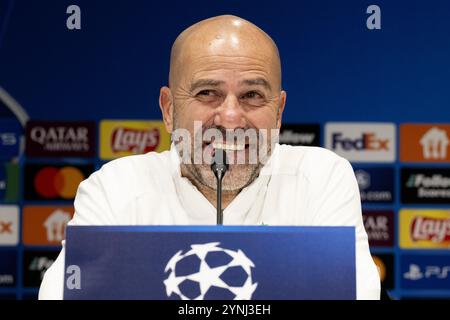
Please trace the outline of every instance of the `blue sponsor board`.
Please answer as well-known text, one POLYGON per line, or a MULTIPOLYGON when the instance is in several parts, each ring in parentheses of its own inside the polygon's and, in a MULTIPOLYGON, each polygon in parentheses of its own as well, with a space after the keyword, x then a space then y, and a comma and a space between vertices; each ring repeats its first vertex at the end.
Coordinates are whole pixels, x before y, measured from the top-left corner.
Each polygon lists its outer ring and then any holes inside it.
POLYGON ((11 163, 0 163, 0 201, 9 202, 14 202, 18 201, 19 197, 19 169, 18 165, 11 163))
POLYGON ((394 168, 390 167, 376 167, 354 166, 355 175, 357 180, 360 191, 361 199, 363 203, 394 203, 394 168))
POLYGON ((0 160, 8 160, 19 156, 20 152, 20 141, 23 131, 23 130, 20 124, 17 120, 10 118, 0 118, 0 160))
POLYGON ((7 170, 6 165, 5 163, 0 163, 0 200, 3 200, 5 197, 8 184, 7 170))
POLYGON ((16 267, 16 263, 17 251, 10 250, 4 251, 3 249, 0 253, 0 287, 12 287, 16 285, 16 274, 17 272, 16 267))
POLYGON ((406 289, 417 289, 450 290, 450 255, 414 255, 401 255, 401 288, 406 289))
POLYGON ((198 299, 202 300, 231 299, 245 300, 257 299, 356 299, 355 258, 355 236, 353 227, 157 227, 118 227, 68 226, 66 233, 66 246, 65 299, 198 299))

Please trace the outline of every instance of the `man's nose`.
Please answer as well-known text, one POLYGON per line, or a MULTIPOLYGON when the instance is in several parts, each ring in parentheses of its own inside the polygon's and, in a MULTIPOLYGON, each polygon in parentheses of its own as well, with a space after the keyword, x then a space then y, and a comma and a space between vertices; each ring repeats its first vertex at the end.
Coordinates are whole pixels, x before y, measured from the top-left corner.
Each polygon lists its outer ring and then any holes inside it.
POLYGON ((217 109, 214 119, 214 124, 217 126, 221 126, 227 129, 244 128, 246 125, 245 114, 237 96, 229 94, 221 105, 217 109))

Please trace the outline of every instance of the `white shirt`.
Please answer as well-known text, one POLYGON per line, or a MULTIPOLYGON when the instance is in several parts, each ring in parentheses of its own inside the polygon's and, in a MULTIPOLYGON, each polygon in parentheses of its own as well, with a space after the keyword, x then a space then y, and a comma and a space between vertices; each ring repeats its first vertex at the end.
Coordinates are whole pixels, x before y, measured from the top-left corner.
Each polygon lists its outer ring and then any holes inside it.
MULTIPOLYGON (((247 187, 242 190, 224 210, 224 225, 250 225, 329 226, 356 226, 356 269, 357 299, 380 299, 380 280, 377 269, 370 255, 367 235, 363 225, 359 190, 353 170, 348 161, 332 152, 319 147, 297 147, 286 145, 276 145, 270 160, 262 169, 258 178, 247 187)), ((75 213, 70 225, 216 225, 216 209, 190 182, 180 174, 180 160, 174 146, 171 150, 160 153, 152 152, 142 155, 124 157, 108 163, 80 184, 74 203, 75 213)), ((39 299, 63 299, 64 261, 64 240, 63 248, 58 258, 45 274, 39 293, 39 299)))

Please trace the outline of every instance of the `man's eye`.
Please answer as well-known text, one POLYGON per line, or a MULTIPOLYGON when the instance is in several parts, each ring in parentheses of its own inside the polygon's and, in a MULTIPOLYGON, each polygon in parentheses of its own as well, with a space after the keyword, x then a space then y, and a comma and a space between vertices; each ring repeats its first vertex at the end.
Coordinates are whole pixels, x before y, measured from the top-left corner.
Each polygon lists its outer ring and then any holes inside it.
POLYGON ((213 94, 212 90, 204 90, 200 91, 197 95, 198 96, 209 96, 213 94))
POLYGON ((255 91, 251 91, 244 94, 243 98, 246 99, 250 99, 259 98, 263 97, 257 92, 255 91))

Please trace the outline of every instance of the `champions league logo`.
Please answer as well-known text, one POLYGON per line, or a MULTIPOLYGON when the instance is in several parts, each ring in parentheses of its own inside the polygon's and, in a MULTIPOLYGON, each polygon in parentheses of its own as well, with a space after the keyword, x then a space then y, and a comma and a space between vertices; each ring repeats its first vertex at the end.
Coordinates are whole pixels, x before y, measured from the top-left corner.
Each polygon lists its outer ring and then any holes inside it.
POLYGON ((178 298, 184 300, 198 300, 219 299, 250 300, 258 285, 252 281, 252 270, 255 266, 253 262, 239 249, 235 251, 219 247, 220 242, 213 242, 204 244, 195 244, 191 245, 191 249, 183 254, 181 249, 170 259, 164 271, 169 273, 167 278, 164 282, 166 293, 169 298, 178 298))
POLYGON ((23 137, 23 129, 29 118, 27 113, 19 103, 0 86, 0 159, 9 161, 10 160, 18 161, 17 160, 23 152, 25 148, 23 137))

